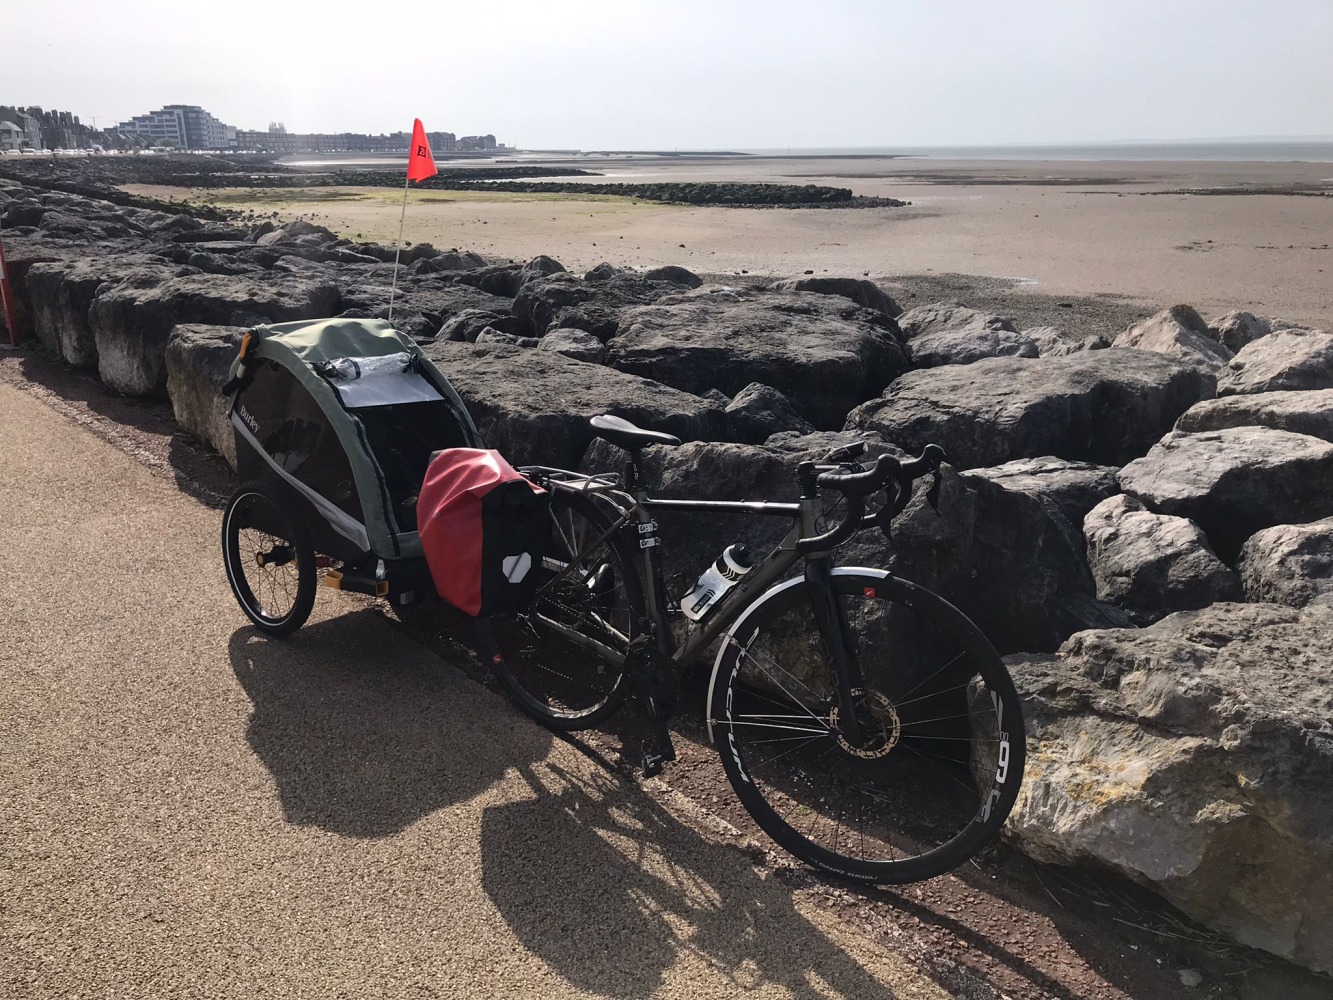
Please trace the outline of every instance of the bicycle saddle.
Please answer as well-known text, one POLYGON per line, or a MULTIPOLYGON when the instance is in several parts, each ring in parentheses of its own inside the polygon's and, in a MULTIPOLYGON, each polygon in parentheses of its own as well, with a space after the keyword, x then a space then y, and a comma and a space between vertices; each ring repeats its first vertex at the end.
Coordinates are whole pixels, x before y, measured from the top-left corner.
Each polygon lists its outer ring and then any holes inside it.
POLYGON ((677 446, 683 442, 675 436, 662 432, 643 429, 622 418, 610 415, 599 415, 591 418, 590 422, 599 437, 627 451, 636 452, 649 445, 658 444, 677 446))

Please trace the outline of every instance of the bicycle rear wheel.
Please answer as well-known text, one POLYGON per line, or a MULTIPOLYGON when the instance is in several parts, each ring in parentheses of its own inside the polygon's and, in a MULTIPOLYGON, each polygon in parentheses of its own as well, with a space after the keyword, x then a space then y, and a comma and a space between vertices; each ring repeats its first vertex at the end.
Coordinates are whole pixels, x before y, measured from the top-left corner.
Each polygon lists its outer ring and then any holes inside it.
POLYGON ((480 645, 495 675, 523 711, 551 729, 570 731, 593 727, 617 711, 625 696, 623 657, 645 614, 642 590, 629 549, 618 532, 604 538, 612 520, 590 496, 554 488, 551 498, 551 534, 540 571, 538 596, 522 614, 495 616, 477 621, 480 645))
POLYGON ((877 570, 835 569, 832 583, 848 624, 849 643, 862 675, 854 690, 862 739, 854 746, 840 730, 837 689, 803 581, 777 589, 741 617, 727 641, 710 697, 709 724, 733 788, 756 823, 788 852, 819 868, 869 883, 905 883, 934 877, 961 865, 995 836, 1015 802, 1025 760, 1024 726, 1017 695, 1002 661, 975 624, 937 595, 877 570))

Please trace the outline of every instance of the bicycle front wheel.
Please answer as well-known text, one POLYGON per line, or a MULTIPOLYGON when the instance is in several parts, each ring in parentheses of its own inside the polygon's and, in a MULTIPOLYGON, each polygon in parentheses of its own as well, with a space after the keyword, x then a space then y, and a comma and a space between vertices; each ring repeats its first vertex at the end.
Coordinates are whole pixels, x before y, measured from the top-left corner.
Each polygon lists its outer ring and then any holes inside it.
POLYGON ((844 733, 838 689, 803 580, 772 592, 739 620, 725 646, 710 698, 710 726, 732 786, 755 822, 784 849, 815 867, 869 883, 907 883, 934 877, 961 865, 996 835, 1015 801, 1025 762, 1024 725, 1015 689, 1002 661, 977 627, 952 605, 925 589, 877 571, 835 569, 832 584, 848 628, 848 644, 855 662, 853 700, 861 737, 855 742, 844 733))
POLYGON ((493 672, 521 710, 552 729, 570 731, 595 727, 618 709, 625 695, 623 658, 644 616, 642 589, 632 561, 633 555, 619 533, 606 534, 614 520, 588 495, 555 489, 551 496, 550 535, 541 568, 536 599, 521 613, 477 620, 480 644, 493 672))

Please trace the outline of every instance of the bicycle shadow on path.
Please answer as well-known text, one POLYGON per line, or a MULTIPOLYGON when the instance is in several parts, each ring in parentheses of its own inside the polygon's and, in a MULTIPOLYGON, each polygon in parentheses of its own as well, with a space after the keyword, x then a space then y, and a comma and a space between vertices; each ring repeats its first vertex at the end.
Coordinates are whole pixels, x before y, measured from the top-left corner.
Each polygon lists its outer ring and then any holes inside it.
POLYGON ((776 984, 794 998, 947 997, 904 960, 851 933, 830 914, 825 930, 807 914, 790 886, 758 874, 744 852, 684 824, 645 791, 616 774, 585 750, 600 769, 584 775, 562 764, 559 754, 520 770, 534 797, 486 808, 481 821, 483 887, 518 940, 577 988, 627 1000, 651 997, 666 985, 667 973, 683 960, 729 979, 741 993, 776 984))
POLYGON ((550 752, 553 736, 500 705, 497 711, 477 710, 478 694, 491 698, 421 645, 398 636, 385 643, 385 624, 378 612, 367 608, 308 625, 288 640, 269 639, 247 625, 234 633, 228 645, 233 670, 254 708, 247 729, 248 742, 274 779, 286 821, 358 838, 390 837, 439 809, 471 799, 500 780, 511 766, 541 760, 550 752))

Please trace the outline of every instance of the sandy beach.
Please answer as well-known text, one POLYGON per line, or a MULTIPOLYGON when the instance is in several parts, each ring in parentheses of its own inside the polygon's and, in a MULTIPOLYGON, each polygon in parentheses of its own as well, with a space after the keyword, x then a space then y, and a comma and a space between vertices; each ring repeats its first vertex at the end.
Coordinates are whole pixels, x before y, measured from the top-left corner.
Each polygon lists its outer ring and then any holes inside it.
MULTIPOLYGON (((896 197, 913 203, 905 209, 733 209, 661 205, 618 198, 506 193, 412 192, 404 239, 520 260, 545 252, 577 272, 605 261, 634 268, 678 263, 709 275, 863 274, 895 285, 905 277, 955 274, 1001 279, 1016 295, 1115 296, 1152 308, 1185 301, 1209 316, 1239 308, 1323 327, 1333 326, 1333 197, 1280 193, 1185 194, 1203 189, 1282 191, 1333 189, 1333 164, 1316 162, 968 161, 858 157, 580 158, 566 162, 604 174, 588 181, 766 181, 850 187, 858 195, 896 197)), ((307 190, 227 190, 192 193, 191 197, 237 208, 304 216, 353 238, 390 243, 397 237, 400 193, 387 189, 324 188, 307 190)), ((181 188, 131 187, 157 197, 181 197, 181 188)))

